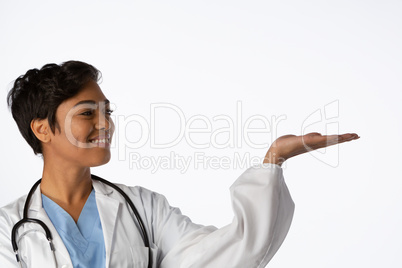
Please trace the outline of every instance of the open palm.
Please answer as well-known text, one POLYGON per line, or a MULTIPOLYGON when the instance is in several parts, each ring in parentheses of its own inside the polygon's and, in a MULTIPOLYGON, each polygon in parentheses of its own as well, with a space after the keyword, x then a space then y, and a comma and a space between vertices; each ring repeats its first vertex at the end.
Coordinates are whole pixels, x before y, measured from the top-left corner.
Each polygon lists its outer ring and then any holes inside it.
POLYGON ((275 140, 269 149, 265 157, 264 163, 272 163, 280 165, 285 161, 290 158, 294 156, 318 149, 345 142, 353 140, 360 138, 357 134, 353 133, 349 133, 340 135, 322 135, 316 132, 314 132, 299 136, 293 135, 286 135, 282 136, 275 140))

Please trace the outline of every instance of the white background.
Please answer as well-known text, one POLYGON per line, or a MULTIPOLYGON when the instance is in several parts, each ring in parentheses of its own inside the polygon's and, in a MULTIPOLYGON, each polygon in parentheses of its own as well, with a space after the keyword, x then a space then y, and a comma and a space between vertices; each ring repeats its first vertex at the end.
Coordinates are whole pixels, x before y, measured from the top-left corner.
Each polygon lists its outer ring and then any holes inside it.
MULTIPOLYGON (((402 247, 402 184, 399 170, 402 132, 401 121, 402 49, 402 1, 343 1, 113 1, 14 1, 0 0, 0 54, 1 166, 0 206, 4 205, 27 193, 32 184, 41 177, 42 160, 34 154, 19 133, 6 105, 6 96, 13 80, 28 70, 52 62, 59 63, 72 59, 89 62, 103 72, 102 90, 115 106, 115 116, 141 115, 149 121, 150 103, 167 102, 179 107, 187 119, 198 114, 210 118, 215 130, 225 125, 212 122, 214 115, 226 114, 236 122, 237 101, 241 102, 243 119, 260 114, 270 120, 272 116, 287 116, 277 126, 275 133, 251 134, 255 143, 270 142, 276 137, 287 134, 300 134, 315 131, 325 134, 355 132, 362 136, 359 140, 331 147, 314 155, 308 154, 289 160, 284 167, 284 174, 296 205, 293 223, 284 244, 268 266, 273 268, 292 267, 402 267, 400 255, 402 247), (320 121, 306 127, 305 119, 324 110, 325 105, 334 118, 320 121)), ((179 207, 197 223, 221 226, 230 222, 232 218, 228 187, 246 168, 191 168, 183 173, 174 168, 153 172, 149 169, 130 168, 130 160, 120 152, 128 140, 135 141, 140 135, 138 124, 120 125, 113 148, 113 159, 106 166, 94 168, 93 172, 115 182, 143 186, 166 195, 171 204, 179 207)), ((183 156, 192 156, 195 151, 211 156, 231 156, 235 153, 263 157, 268 148, 255 148, 244 143, 222 149, 213 148, 195 149, 183 139, 178 145, 165 149, 156 149, 147 144, 137 150, 128 148, 127 152, 137 152, 144 156, 168 156, 171 151, 183 156)), ((156 136, 162 141, 170 141, 179 128, 178 116, 170 111, 158 114, 156 136)), ((201 134, 193 139, 208 141, 208 134, 201 134)))

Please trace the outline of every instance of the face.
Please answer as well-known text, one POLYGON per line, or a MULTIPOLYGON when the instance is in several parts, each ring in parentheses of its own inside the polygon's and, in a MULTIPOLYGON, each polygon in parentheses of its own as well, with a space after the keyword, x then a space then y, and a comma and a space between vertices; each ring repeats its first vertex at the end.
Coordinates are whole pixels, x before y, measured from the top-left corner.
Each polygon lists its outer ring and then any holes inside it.
POLYGON ((46 144, 44 154, 46 159, 46 153, 49 152, 53 159, 57 159, 63 163, 83 167, 89 167, 98 166, 107 163, 110 159, 110 145, 114 129, 113 121, 110 117, 111 112, 109 102, 106 98, 98 85, 95 81, 90 81, 85 86, 77 95, 61 103, 57 109, 56 116, 60 131, 56 127, 55 134, 51 133, 51 142, 46 144))

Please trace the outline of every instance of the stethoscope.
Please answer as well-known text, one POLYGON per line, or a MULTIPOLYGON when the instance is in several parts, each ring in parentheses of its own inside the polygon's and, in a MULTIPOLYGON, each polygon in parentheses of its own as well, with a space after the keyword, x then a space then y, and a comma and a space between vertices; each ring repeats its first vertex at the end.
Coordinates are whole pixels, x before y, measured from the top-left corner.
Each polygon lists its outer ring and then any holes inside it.
MULTIPOLYGON (((44 229, 46 237, 48 241, 50 246, 50 250, 52 251, 56 268, 57 264, 55 253, 55 249, 52 240, 52 236, 50 231, 46 224, 40 220, 32 218, 28 218, 28 209, 31 198, 34 192, 41 181, 40 178, 33 186, 29 192, 26 200, 24 205, 23 218, 13 226, 12 230, 11 239, 13 249, 16 256, 16 260, 20 265, 22 267, 21 259, 18 253, 18 248, 16 240, 16 233, 20 226, 25 223, 35 223, 40 225, 44 229)), ((95 175, 91 175, 92 179, 97 180, 111 187, 120 193, 124 198, 131 208, 136 218, 142 233, 143 238, 145 247, 148 247, 148 268, 152 268, 152 254, 151 250, 148 236, 143 222, 138 212, 133 203, 124 191, 114 184, 106 180, 95 175)))

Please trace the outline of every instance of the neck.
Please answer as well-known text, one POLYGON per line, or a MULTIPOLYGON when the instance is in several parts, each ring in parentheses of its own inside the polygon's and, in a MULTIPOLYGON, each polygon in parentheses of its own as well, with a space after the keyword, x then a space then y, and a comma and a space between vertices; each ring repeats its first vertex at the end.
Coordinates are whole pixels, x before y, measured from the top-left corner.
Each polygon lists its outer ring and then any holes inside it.
POLYGON ((81 211, 86 201, 92 190, 92 181, 89 167, 65 167, 58 165, 52 165, 45 161, 41 184, 40 187, 41 193, 48 197, 56 203, 72 216, 75 221, 77 221, 81 211))

